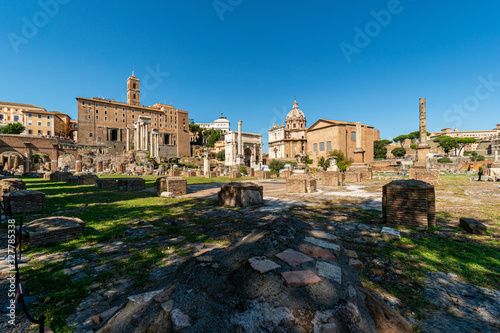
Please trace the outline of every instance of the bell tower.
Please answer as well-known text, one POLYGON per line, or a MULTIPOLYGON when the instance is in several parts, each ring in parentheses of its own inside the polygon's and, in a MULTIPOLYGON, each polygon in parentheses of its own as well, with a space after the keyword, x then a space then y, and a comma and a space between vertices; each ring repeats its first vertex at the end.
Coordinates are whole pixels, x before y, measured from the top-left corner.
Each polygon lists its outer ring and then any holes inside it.
POLYGON ((135 78, 134 71, 131 76, 127 79, 127 104, 136 106, 140 106, 140 81, 136 76, 135 78))

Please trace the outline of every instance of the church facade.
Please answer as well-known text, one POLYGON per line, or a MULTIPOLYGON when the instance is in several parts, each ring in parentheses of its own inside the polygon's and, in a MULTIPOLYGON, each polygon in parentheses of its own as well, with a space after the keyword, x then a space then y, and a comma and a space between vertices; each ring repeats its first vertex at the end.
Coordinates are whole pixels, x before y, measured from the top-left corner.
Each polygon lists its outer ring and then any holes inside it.
POLYGON ((269 129, 268 133, 269 151, 269 159, 293 159, 296 153, 305 153, 307 146, 307 135, 306 118, 303 112, 299 109, 297 101, 295 99, 292 110, 287 115, 284 125, 273 124, 273 127, 269 129))

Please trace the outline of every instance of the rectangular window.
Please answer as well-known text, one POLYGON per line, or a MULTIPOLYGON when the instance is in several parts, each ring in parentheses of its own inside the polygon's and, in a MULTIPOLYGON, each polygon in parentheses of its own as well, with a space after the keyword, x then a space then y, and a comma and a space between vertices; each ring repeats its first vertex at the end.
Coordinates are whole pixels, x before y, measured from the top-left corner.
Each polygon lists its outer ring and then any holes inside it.
POLYGON ((314 143, 313 146, 313 151, 316 152, 318 151, 317 147, 317 143, 314 143))
POLYGON ((89 107, 91 104, 90 100, 88 103, 89 107))
POLYGON ((50 127, 51 126, 51 122, 47 122, 47 126, 50 127))
POLYGON ((122 119, 122 122, 125 123, 125 119, 122 119))
POLYGON ((115 110, 117 110, 117 106, 115 106, 115 110))
POLYGON ((33 133, 34 132, 30 129, 29 131, 28 129, 28 134, 32 135, 33 133))
POLYGON ((40 130, 38 130, 38 135, 42 135, 42 131, 40 130))
POLYGON ((47 131, 47 135, 51 136, 49 135, 51 135, 51 131, 47 131))
POLYGON ((327 144, 327 151, 328 151, 332 150, 331 141, 328 141, 327 144))
POLYGON ((99 119, 97 115, 96 115, 95 119, 98 120, 99 119))
POLYGON ((125 108, 122 108, 122 111, 125 111, 125 108))
POLYGON ((40 121, 38 121, 38 126, 42 126, 42 122, 40 121))
POLYGON ((133 114, 135 111, 135 109, 130 110, 132 111, 133 114))
POLYGON ((89 133, 89 137, 93 137, 93 133, 89 133))
POLYGON ((100 105, 96 102, 95 105, 97 107, 100 105))
POLYGON ((47 119, 51 119, 51 116, 49 115, 48 114, 47 119))
POLYGON ((115 116, 118 116, 118 114, 119 113, 115 112, 115 116))
POLYGON ((107 121, 107 117, 106 116, 104 120, 107 121))
POLYGON ((356 132, 351 132, 351 139, 352 141, 356 141, 356 132))
POLYGON ((81 101, 81 104, 84 105, 85 105, 85 101, 81 101))
POLYGON ((90 109, 89 107, 88 112, 91 113, 91 108, 90 109))
POLYGON ((124 114, 123 112, 122 117, 125 117, 125 113, 124 114))
POLYGON ((32 120, 28 120, 28 125, 32 126, 30 125, 32 125, 32 120))
POLYGON ((132 119, 134 119, 135 115, 132 115, 132 119))
POLYGON ((320 151, 324 151, 325 149, 325 143, 324 142, 320 142, 319 145, 320 151))
POLYGON ((32 117, 32 113, 29 113, 28 116, 30 119, 32 117))
POLYGON ((42 115, 40 114, 38 114, 38 118, 41 119, 42 117, 42 115))
POLYGON ((115 118, 115 122, 118 122, 118 120, 119 119, 115 118))
POLYGON ((89 116, 88 114, 88 119, 92 119, 90 114, 89 116))
POLYGON ((104 105, 104 108, 107 109, 107 105, 104 105))
POLYGON ((14 116, 14 121, 19 121, 19 116, 14 116))
POLYGON ((107 111, 104 111, 104 114, 107 115, 107 111))
POLYGON ((99 110, 96 109, 96 114, 98 114, 99 110))

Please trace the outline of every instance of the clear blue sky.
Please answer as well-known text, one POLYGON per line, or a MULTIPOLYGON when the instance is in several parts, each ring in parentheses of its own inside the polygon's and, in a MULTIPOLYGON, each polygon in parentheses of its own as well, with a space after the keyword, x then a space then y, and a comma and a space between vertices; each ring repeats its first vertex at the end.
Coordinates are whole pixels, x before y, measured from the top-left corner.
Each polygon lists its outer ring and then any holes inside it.
POLYGON ((76 119, 77 105, 75 98, 96 96, 125 101, 126 79, 135 67, 136 76, 142 79, 143 104, 166 103, 185 110, 198 122, 212 122, 223 111, 236 130, 238 120, 243 120, 244 131, 262 133, 267 143, 267 130, 274 122, 282 123, 296 96, 310 126, 319 118, 361 122, 380 128, 383 139, 418 130, 418 103, 420 97, 427 97, 428 131, 457 126, 460 130, 491 129, 500 121, 500 3, 496 1, 399 1, 313 1, 218 0, 150 1, 43 0, 39 1, 2 1, 0 33, 0 62, 2 66, 0 85, 0 100, 33 104, 67 113, 76 119), (368 37, 363 39, 357 31, 368 32, 368 37), (382 11, 378 24, 373 14, 382 11), (148 72, 161 71, 156 79, 148 72), (454 104, 465 107, 453 109, 454 104))

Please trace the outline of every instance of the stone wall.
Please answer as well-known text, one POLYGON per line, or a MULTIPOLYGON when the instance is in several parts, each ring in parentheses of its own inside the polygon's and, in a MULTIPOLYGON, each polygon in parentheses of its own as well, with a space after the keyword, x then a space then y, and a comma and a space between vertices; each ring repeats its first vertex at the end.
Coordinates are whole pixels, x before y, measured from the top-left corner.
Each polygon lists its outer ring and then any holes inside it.
POLYGON ((317 185, 315 178, 308 174, 294 174, 286 179, 286 189, 288 193, 315 193, 317 185))
POLYGON ((435 169, 431 169, 421 168, 413 166, 409 170, 409 177, 410 179, 423 181, 430 184, 436 187, 439 183, 440 176, 439 171, 435 169))
POLYGON ((164 191, 175 193, 173 194, 177 196, 179 195, 183 195, 187 194, 187 181, 185 178, 179 177, 167 177, 165 183, 165 187, 164 191))
POLYGON ((81 185, 95 185, 96 181, 97 183, 98 177, 95 175, 80 175, 78 184, 81 185))
POLYGON ((119 192, 120 191, 137 191, 144 190, 145 188, 145 180, 141 178, 124 178, 118 180, 118 184, 117 184, 119 192))
POLYGON ((343 174, 341 172, 335 171, 323 171, 319 176, 321 177, 321 181, 322 185, 329 186, 338 186, 342 185, 343 178, 343 174))
POLYGON ((397 180, 383 186, 383 197, 382 201, 383 211, 383 218, 385 223, 419 229, 426 229, 430 226, 434 226, 436 222, 435 201, 435 187, 425 182, 417 180, 397 180))
POLYGON ((45 210, 45 194, 39 191, 25 190, 21 190, 19 191, 9 192, 4 195, 4 209, 8 215, 13 214, 42 211, 45 210))
POLYGON ((270 171, 257 171, 256 170, 255 175, 259 180, 266 179, 271 179, 271 175, 270 171))
POLYGON ((240 172, 238 171, 231 171, 229 174, 229 178, 232 179, 240 178, 242 177, 240 172))
POLYGON ((0 201, 2 201, 5 194, 13 191, 26 190, 26 186, 25 182, 20 179, 16 178, 6 178, 1 180, 0 181, 0 201))
POLYGON ((96 187, 100 188, 104 188, 113 187, 117 186, 117 180, 112 178, 99 178, 101 179, 97 179, 96 184, 95 182, 96 187))
POLYGON ((58 242, 63 242, 78 238, 85 230, 85 222, 78 218, 60 217, 48 217, 32 221, 23 226, 23 244, 27 243, 31 246, 35 246, 58 242))

